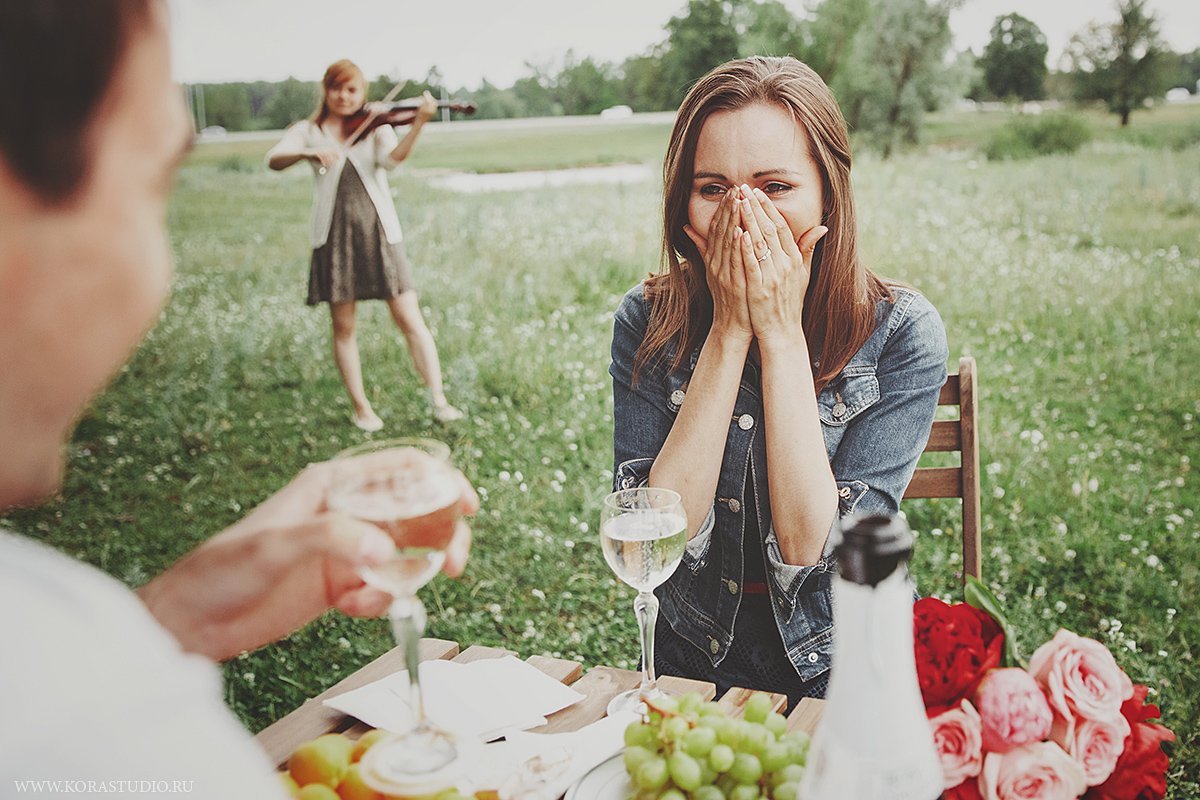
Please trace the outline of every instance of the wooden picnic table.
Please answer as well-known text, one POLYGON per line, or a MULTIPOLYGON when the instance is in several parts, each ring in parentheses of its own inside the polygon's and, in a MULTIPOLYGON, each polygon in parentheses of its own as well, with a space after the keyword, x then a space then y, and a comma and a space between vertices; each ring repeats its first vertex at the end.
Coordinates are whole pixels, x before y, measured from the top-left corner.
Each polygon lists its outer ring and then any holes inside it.
MULTIPOLYGON (((354 740, 370 729, 368 725, 323 704, 324 700, 363 686, 405 669, 403 653, 397 646, 258 733, 255 738, 275 766, 284 766, 295 747, 325 733, 342 732, 354 740)), ((584 673, 580 662, 536 655, 525 659, 528 663, 585 695, 585 699, 549 716, 546 724, 531 731, 537 733, 558 733, 575 731, 604 717, 609 700, 617 694, 640 685, 640 672, 598 665, 584 673)), ((455 642, 427 638, 420 641, 420 660, 447 659, 464 663, 516 654, 500 648, 473 645, 464 650, 455 642)), ((803 699, 788 717, 788 730, 801 730, 811 734, 821 714, 824 701, 803 699)), ((669 676, 659 676, 659 685, 670 692, 698 692, 708 701, 716 696, 714 684, 669 676)), ((751 691, 734 688, 718 700, 729 716, 740 716, 751 691)), ((773 709, 779 711, 786 707, 786 697, 772 693, 773 709)))

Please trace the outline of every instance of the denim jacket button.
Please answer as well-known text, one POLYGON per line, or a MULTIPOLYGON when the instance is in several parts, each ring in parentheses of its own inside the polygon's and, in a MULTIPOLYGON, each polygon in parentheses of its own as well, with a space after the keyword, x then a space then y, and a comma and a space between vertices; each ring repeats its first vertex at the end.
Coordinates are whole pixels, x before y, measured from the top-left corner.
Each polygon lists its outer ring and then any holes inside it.
POLYGON ((714 639, 710 638, 710 643, 709 648, 712 653, 715 654, 719 651, 720 647, 718 642, 714 639))
POLYGON ((741 507, 739 501, 735 498, 733 498, 728 500, 727 504, 730 511, 734 513, 738 513, 741 507))
POLYGON ((833 406, 832 410, 833 416, 840 417, 846 414, 847 408, 844 403, 839 401, 833 406))
POLYGON ((817 662, 819 658, 818 654, 815 652, 811 652, 808 657, 808 661, 811 663, 817 662))
POLYGON ((685 392, 681 389, 676 389, 671 393, 670 398, 671 403, 677 406, 681 405, 685 398, 685 392))
POLYGON ((749 430, 754 424, 754 418, 749 414, 743 414, 738 420, 738 425, 741 430, 749 430))
POLYGON ((738 585, 736 581, 730 580, 728 583, 728 589, 731 594, 736 594, 738 590, 738 585))

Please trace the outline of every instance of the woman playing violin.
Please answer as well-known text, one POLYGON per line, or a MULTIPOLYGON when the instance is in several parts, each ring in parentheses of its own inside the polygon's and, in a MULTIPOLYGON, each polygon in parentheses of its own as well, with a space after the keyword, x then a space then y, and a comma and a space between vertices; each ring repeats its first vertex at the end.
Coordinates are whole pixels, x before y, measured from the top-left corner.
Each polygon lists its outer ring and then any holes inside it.
POLYGON ((393 320, 405 337, 416 368, 431 393, 435 416, 444 421, 459 419, 463 413, 448 403, 443 390, 439 359, 432 335, 423 321, 412 276, 402 242, 402 232, 385 173, 409 156, 423 127, 435 113, 438 102, 426 91, 405 136, 399 139, 391 124, 377 125, 362 136, 346 120, 363 116, 366 83, 362 71, 348 59, 332 64, 324 74, 322 103, 311 117, 290 127, 280 142, 267 153, 267 165, 280 171, 304 160, 312 164, 316 179, 311 234, 312 253, 307 304, 330 303, 336 366, 353 403, 353 422, 365 431, 377 431, 384 425, 365 396, 356 334, 355 309, 358 300, 379 299, 386 301, 393 320))

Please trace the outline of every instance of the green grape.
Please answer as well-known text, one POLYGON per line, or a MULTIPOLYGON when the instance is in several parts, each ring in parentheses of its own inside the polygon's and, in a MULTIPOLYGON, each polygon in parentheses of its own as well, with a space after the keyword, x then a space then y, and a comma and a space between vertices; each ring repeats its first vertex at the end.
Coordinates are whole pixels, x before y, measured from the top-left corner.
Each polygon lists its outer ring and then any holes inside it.
POLYGON ((804 774, 805 770, 803 766, 791 763, 783 767, 779 772, 782 782, 800 782, 804 774))
POLYGON ((742 752, 736 754, 733 765, 729 768, 729 773, 738 783, 747 785, 756 784, 763 772, 761 762, 756 756, 749 753, 742 752))
POLYGON ((638 766, 634 778, 635 784, 644 789, 660 789, 668 780, 668 768, 666 760, 657 756, 652 756, 638 766))
POLYGON ((727 716, 720 704, 714 701, 706 701, 701 705, 698 713, 702 718, 711 716, 722 717, 727 716))
POLYGON ((743 718, 748 721, 754 723, 761 723, 765 721, 768 715, 772 710, 772 702, 770 697, 766 693, 756 692, 748 699, 744 709, 743 718))
POLYGON ((729 795, 729 800, 758 800, 761 796, 760 792, 757 785, 747 785, 744 784, 735 786, 729 795))
POLYGON ((689 731, 690 727, 686 719, 678 716, 668 718, 664 721, 661 727, 663 738, 669 742, 674 742, 679 740, 689 731))
POLYGON ((772 732, 776 738, 783 736, 786 732, 787 724, 787 718, 775 711, 771 711, 764 722, 765 727, 772 732))
POLYGON ((624 741, 627 746, 652 746, 656 735, 655 727, 640 721, 636 721, 629 724, 625 730, 624 735, 624 741))
POLYGON ((721 789, 714 785, 702 785, 692 793, 693 800, 725 800, 724 794, 721 789))
POLYGON ((697 727, 687 732, 683 737, 682 742, 683 750, 691 756, 700 757, 707 756, 717 741, 717 734, 715 730, 709 727, 697 727))
POLYGON ((663 715, 656 711, 651 710, 646 715, 646 722, 650 725, 656 727, 662 724, 663 719, 663 715))
POLYGON ((720 774, 712 768, 707 759, 698 759, 701 771, 701 785, 704 786, 714 784, 720 774))
POLYGON ((799 786, 798 782, 789 781, 782 784, 775 788, 774 793, 774 800, 796 800, 798 794, 799 786))
POLYGON ((742 744, 742 730, 741 721, 735 719, 725 718, 718 718, 714 720, 712 727, 716 730, 719 742, 727 745, 733 748, 740 748, 742 744))
POLYGON ((727 774, 721 774, 718 778, 714 785, 722 792, 724 797, 728 797, 731 792, 738 784, 732 777, 727 774))
POLYGON ((660 794, 658 796, 658 800, 686 800, 686 796, 678 789, 673 787, 665 790, 660 794))
POLYGON ((670 757, 668 765, 671 778, 677 786, 685 791, 692 791, 700 786, 702 777, 700 765, 693 757, 681 752, 676 752, 670 757))
POLYGON ((656 698, 653 702, 656 708, 662 712, 671 713, 677 713, 679 710, 679 699, 675 696, 667 695, 656 698))
POLYGON ((708 760, 710 765, 716 772, 721 773, 727 772, 733 765, 735 761, 735 754, 732 748, 726 744, 717 744, 711 749, 708 760))
POLYGON ((680 697, 678 707, 679 713, 689 716, 696 716, 702 706, 703 701, 698 693, 688 693, 680 697))
POLYGON ((624 764, 627 772, 631 775, 635 774, 638 767, 643 763, 649 759, 655 757, 655 752, 647 747, 636 745, 626 747, 623 756, 624 764))
POLYGON ((760 754, 759 758, 761 763, 762 769, 767 772, 775 772, 781 769, 788 764, 791 756, 790 748, 786 744, 775 742, 768 744, 760 754))
POLYGON ((742 749, 750 753, 757 754, 762 752, 768 744, 774 742, 775 737, 763 724, 743 721, 741 725, 742 743, 742 749))

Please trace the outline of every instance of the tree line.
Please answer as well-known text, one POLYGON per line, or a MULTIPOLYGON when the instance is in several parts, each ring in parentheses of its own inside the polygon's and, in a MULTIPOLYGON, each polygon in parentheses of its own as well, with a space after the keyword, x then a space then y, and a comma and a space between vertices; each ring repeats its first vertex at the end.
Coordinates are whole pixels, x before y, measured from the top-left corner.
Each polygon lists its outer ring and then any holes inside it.
MULTIPOLYGON (((1147 0, 1114 0, 1120 19, 1117 23, 1091 22, 1072 38, 1059 71, 1049 70, 1045 37, 1034 23, 1015 13, 997 18, 983 54, 953 53, 949 14, 967 0, 822 0, 802 15, 796 15, 781 0, 691 0, 666 23, 664 40, 616 65, 567 52, 558 66, 527 64, 529 74, 503 89, 484 80, 478 88, 449 90, 435 65, 421 81, 410 81, 400 93, 403 98, 425 91, 477 104, 477 119, 596 114, 614 105, 627 105, 636 111, 674 111, 691 84, 715 65, 747 55, 794 55, 814 68, 832 88, 852 129, 886 155, 902 143, 916 140, 924 113, 958 99, 1101 101, 1127 123, 1131 112, 1176 85, 1195 93, 1200 75, 1200 48, 1188 54, 1175 54, 1162 42, 1157 21, 1145 8, 1147 0)), ((198 121, 232 130, 278 129, 312 113, 320 94, 320 82, 289 79, 279 82, 227 83, 189 87, 198 121)), ((387 75, 372 80, 367 98, 381 99, 395 84, 387 75)))

